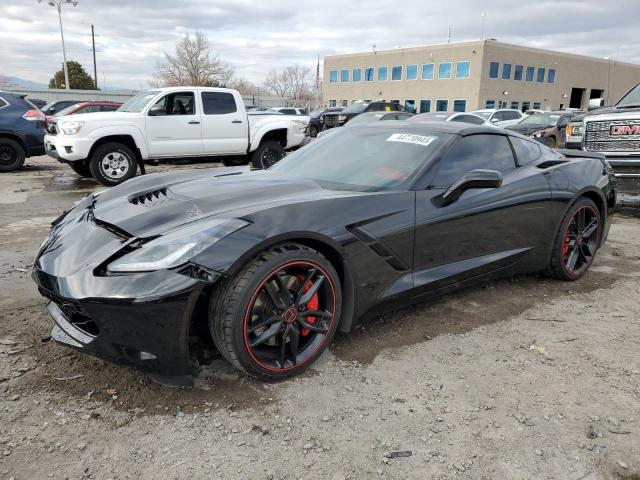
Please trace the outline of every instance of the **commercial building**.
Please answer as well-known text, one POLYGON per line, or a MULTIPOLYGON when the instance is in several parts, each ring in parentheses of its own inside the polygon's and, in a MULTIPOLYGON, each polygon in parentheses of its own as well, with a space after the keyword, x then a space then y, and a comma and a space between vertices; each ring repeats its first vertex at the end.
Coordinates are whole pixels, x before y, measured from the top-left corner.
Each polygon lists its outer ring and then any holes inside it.
POLYGON ((587 108, 590 98, 604 98, 607 105, 613 103, 640 80, 640 66, 617 61, 513 45, 492 40, 475 41, 328 56, 324 57, 323 102, 327 105, 347 105, 356 100, 382 100, 398 102, 419 112, 440 111, 468 111, 484 108, 542 109, 587 108))

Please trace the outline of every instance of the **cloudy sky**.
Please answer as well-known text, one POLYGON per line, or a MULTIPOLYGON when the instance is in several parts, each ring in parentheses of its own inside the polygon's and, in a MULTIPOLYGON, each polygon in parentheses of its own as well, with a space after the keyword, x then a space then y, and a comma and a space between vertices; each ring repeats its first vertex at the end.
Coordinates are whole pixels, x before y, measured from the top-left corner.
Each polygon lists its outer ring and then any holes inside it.
MULTIPOLYGON (((198 29, 205 33, 221 56, 235 68, 237 74, 260 84, 269 69, 295 63, 307 64, 315 69, 316 56, 367 50, 374 44, 380 49, 446 42, 447 27, 451 28, 453 42, 482 38, 481 13, 485 11, 485 36, 508 42, 636 63, 640 63, 640 46, 637 41, 640 15, 640 0, 556 0, 552 1, 474 0, 408 0, 397 2, 386 0, 324 0, 317 2, 289 0, 79 0, 78 6, 64 5, 63 18, 68 59, 79 60, 91 74, 90 24, 94 24, 98 38, 98 81, 113 87, 146 88, 156 62, 164 50, 171 50, 180 34, 198 29)), ((45 83, 61 65, 60 34, 56 9, 36 0, 0 0, 0 74, 45 83)))

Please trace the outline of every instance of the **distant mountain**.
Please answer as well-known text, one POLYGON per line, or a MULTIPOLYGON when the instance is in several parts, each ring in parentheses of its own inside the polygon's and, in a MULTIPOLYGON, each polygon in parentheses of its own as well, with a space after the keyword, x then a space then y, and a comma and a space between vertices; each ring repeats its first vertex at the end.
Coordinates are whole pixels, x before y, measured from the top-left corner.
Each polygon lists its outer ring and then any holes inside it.
POLYGON ((47 84, 27 80, 17 77, 8 76, 0 75, 0 88, 5 87, 20 87, 30 89, 34 89, 47 88, 47 84))

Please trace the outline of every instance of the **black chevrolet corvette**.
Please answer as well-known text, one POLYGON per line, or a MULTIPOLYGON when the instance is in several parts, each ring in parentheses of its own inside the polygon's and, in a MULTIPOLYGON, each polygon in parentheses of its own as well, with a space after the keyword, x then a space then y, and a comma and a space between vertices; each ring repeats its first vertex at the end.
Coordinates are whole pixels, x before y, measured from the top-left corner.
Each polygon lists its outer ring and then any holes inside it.
POLYGON ((383 308, 421 301, 482 280, 520 273, 544 271, 562 280, 576 280, 585 273, 608 233, 616 200, 612 170, 601 155, 577 151, 555 151, 513 132, 455 122, 411 123, 391 121, 340 130, 294 153, 266 171, 228 168, 145 175, 97 195, 90 195, 55 221, 37 254, 32 274, 55 322, 52 337, 58 341, 91 354, 140 366, 165 383, 188 384, 191 380, 191 339, 208 335, 222 355, 236 367, 259 379, 274 380, 298 373, 315 361, 338 330, 347 333, 358 320, 383 308))

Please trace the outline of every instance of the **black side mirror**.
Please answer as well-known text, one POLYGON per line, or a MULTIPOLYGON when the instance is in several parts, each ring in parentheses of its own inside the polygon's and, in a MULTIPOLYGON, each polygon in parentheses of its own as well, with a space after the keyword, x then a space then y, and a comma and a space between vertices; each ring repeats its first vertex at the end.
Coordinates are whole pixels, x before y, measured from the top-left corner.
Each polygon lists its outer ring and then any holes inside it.
POLYGON ((496 170, 475 169, 464 175, 452 184, 444 193, 442 199, 445 204, 449 204, 457 201, 464 192, 469 189, 480 188, 497 188, 501 186, 503 178, 502 174, 496 170))
POLYGON ((160 105, 153 105, 149 110, 148 115, 151 116, 162 116, 166 115, 166 110, 164 106, 160 105))

